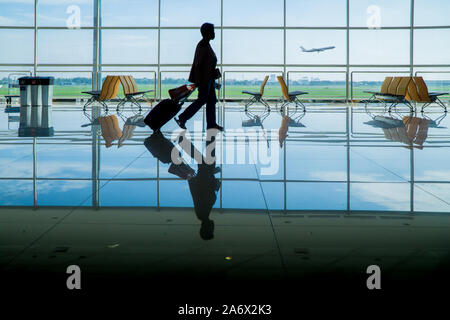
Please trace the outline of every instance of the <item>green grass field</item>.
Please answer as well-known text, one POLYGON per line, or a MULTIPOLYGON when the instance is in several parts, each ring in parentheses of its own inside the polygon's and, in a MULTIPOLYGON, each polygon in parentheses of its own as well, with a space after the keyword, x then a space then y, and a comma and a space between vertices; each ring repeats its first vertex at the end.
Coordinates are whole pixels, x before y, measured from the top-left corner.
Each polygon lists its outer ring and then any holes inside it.
MULTIPOLYGON (((301 97, 302 99, 319 98, 332 98, 341 99, 345 98, 345 86, 315 86, 291 86, 289 91, 305 91, 309 93, 301 97)), ((79 98, 88 97, 88 95, 83 94, 80 92, 92 90, 90 86, 54 86, 54 98, 79 98)), ((259 86, 248 86, 228 85, 226 88, 226 98, 233 98, 237 99, 242 98, 248 98, 250 95, 242 94, 242 90, 259 91, 259 86)), ((370 96, 370 94, 364 93, 365 90, 378 90, 379 86, 355 86, 353 92, 354 99, 366 98, 370 96)), ((279 85, 266 85, 264 96, 268 99, 275 99, 281 96, 281 91, 279 85)), ((168 90, 178 85, 171 85, 163 84, 162 89, 162 97, 164 98, 168 97, 168 90)), ((151 85, 140 85, 139 90, 153 90, 155 86, 151 85)), ((442 91, 447 89, 447 93, 450 88, 435 87, 437 88, 430 87, 429 91, 442 91)), ((8 88, 0 88, 0 97, 8 93, 8 88)), ((11 94, 18 94, 18 90, 16 88, 11 94)), ((153 93, 149 93, 147 96, 151 98, 153 97, 153 93)), ((198 92, 195 92, 191 98, 195 98, 198 92)), ((118 96, 123 96, 121 89, 118 96)))

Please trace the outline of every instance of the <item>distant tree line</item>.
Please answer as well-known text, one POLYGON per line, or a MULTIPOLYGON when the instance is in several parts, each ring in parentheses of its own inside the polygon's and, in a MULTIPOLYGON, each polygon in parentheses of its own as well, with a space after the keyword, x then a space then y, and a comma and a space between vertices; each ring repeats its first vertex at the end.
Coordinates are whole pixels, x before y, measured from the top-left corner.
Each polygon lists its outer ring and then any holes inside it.
MULTIPOLYGON (((317 80, 311 80, 302 79, 298 80, 290 80, 290 85, 326 86, 345 86, 345 81, 317 80)), ((62 86, 68 86, 72 85, 81 86, 90 86, 92 83, 92 79, 87 77, 75 77, 73 78, 55 78, 55 85, 62 86)), ((227 79, 226 81, 227 85, 246 86, 260 85, 262 81, 257 79, 249 80, 245 80, 227 79)), ((187 80, 183 78, 165 78, 160 82, 163 84, 169 84, 174 85, 186 83, 187 80)), ((374 86, 381 85, 382 81, 359 81, 354 83, 355 86, 374 86)), ((136 83, 143 85, 153 85, 155 81, 153 78, 136 78, 136 83)), ((434 85, 441 85, 450 86, 450 80, 428 80, 427 83, 434 85)), ((0 81, 0 85, 8 85, 8 77, 3 77, 0 81)), ((268 83, 268 85, 278 85, 278 82, 272 82, 274 81, 268 83)))

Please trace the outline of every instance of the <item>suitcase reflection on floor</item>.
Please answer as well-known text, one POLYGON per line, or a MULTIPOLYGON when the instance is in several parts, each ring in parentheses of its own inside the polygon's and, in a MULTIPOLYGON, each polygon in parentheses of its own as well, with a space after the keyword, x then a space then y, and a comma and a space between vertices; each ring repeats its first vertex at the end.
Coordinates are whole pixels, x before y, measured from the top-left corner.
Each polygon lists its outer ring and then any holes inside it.
POLYGON ((215 154, 215 140, 218 130, 214 130, 214 134, 208 133, 205 150, 210 150, 211 157, 206 158, 201 153, 184 135, 180 135, 178 141, 178 145, 191 157, 197 162, 197 172, 184 162, 180 152, 173 143, 162 134, 161 131, 157 131, 144 140, 144 144, 153 157, 166 164, 170 164, 168 172, 188 181, 189 187, 193 201, 196 216, 201 221, 200 236, 203 240, 210 240, 214 238, 214 221, 209 218, 212 209, 217 199, 217 193, 221 186, 221 181, 214 175, 220 172, 220 167, 216 167, 215 154))

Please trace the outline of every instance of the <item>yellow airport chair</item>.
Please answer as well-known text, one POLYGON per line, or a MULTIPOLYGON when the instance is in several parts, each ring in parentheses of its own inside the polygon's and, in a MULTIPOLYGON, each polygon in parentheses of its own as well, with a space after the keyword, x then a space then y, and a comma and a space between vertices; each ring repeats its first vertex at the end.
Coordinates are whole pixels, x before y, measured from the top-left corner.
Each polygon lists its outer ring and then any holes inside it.
POLYGON ((270 111, 270 107, 269 105, 262 97, 264 93, 265 86, 269 78, 270 77, 266 75, 264 79, 261 84, 259 92, 255 92, 244 90, 242 92, 243 94, 247 94, 253 96, 248 100, 245 105, 245 111, 251 105, 255 103, 259 102, 268 108, 269 112, 270 111))
POLYGON ((397 106, 398 104, 402 103, 406 105, 410 108, 410 112, 414 112, 415 108, 410 102, 411 98, 409 95, 409 88, 411 81, 412 83, 412 78, 408 76, 409 77, 396 77, 396 82, 398 82, 397 88, 391 90, 391 87, 389 87, 387 96, 385 95, 391 102, 389 109, 389 113, 392 108, 397 106), (390 93, 394 91, 396 93, 390 93))
POLYGON ((422 77, 413 77, 414 82, 417 88, 417 94, 419 98, 420 99, 416 102, 425 103, 423 104, 421 112, 424 112, 424 109, 433 103, 436 103, 444 109, 444 112, 447 112, 447 109, 445 105, 439 98, 439 96, 446 95, 448 95, 448 93, 438 92, 428 92, 428 88, 425 82, 422 77))
POLYGON ((108 112, 108 107, 105 102, 109 100, 113 99, 117 96, 119 89, 120 85, 120 81, 119 76, 107 76, 102 86, 101 91, 86 91, 81 93, 92 95, 83 107, 83 111, 86 111, 87 107, 95 102, 99 102, 108 112))
POLYGON ((135 80, 133 76, 128 75, 119 76, 123 89, 124 93, 124 98, 120 100, 116 110, 119 111, 120 107, 129 101, 133 105, 137 106, 139 109, 139 111, 142 111, 142 107, 138 99, 143 97, 146 93, 153 92, 153 90, 139 91, 135 80))
POLYGON ((283 97, 282 96, 281 103, 282 103, 280 108, 282 111, 284 107, 291 103, 294 103, 296 108, 300 105, 301 106, 305 112, 306 110, 305 106, 297 97, 301 95, 307 94, 308 92, 301 91, 297 91, 289 92, 286 84, 283 77, 281 76, 277 76, 277 79, 280 85, 283 97))
POLYGON ((388 93, 388 89, 392 81, 393 77, 385 77, 385 78, 382 84, 380 91, 364 91, 365 93, 369 93, 373 95, 369 98, 369 100, 376 99, 376 96, 383 95, 384 95, 388 93))

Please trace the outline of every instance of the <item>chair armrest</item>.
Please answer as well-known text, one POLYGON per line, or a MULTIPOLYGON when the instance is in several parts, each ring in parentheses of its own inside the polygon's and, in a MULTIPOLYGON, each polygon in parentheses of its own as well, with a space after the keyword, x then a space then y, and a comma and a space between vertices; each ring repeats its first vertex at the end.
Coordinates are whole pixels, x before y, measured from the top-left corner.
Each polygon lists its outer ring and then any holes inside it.
POLYGON ((243 90, 242 93, 246 94, 255 95, 253 96, 258 96, 261 94, 258 92, 253 92, 245 90, 243 90))
POLYGON ((391 94, 387 93, 376 93, 376 95, 381 96, 389 97, 400 98, 405 96, 403 95, 391 94))
POLYGON ((288 96, 296 96, 301 95, 308 94, 308 92, 300 91, 295 91, 287 93, 290 95, 288 96))
POLYGON ((146 90, 148 91, 143 91, 137 92, 126 94, 126 96, 131 96, 142 95, 146 93, 152 92, 155 90, 146 90))
POLYGON ((429 96, 436 96, 447 95, 450 93, 438 92, 429 92, 429 96))
POLYGON ((87 94, 94 95, 99 95, 102 93, 99 91, 85 91, 81 93, 87 94))

